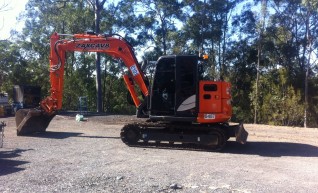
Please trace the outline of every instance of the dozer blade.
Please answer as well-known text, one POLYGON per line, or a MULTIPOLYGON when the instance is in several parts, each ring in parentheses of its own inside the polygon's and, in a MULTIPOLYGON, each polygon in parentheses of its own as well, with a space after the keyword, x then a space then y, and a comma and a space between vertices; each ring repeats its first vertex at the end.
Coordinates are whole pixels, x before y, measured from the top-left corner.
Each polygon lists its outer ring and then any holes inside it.
POLYGON ((241 124, 235 126, 235 133, 236 141, 242 144, 245 144, 247 140, 248 134, 248 133, 244 128, 243 123, 239 123, 241 124))
POLYGON ((56 114, 51 115, 47 115, 42 112, 41 110, 35 109, 21 109, 17 111, 15 116, 17 129, 17 134, 18 136, 29 135, 33 133, 40 132, 44 132, 55 115, 56 114))

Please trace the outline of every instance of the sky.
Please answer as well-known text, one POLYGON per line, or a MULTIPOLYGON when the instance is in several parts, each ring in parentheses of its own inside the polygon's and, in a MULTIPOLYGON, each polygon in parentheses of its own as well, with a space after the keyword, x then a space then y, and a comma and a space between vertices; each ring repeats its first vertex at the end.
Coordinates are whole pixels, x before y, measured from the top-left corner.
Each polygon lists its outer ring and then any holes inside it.
POLYGON ((26 3, 29 1, 27 0, 0 0, 0 7, 1 7, 6 4, 8 4, 8 5, 5 9, 0 11, 0 40, 7 39, 10 37, 10 32, 11 30, 15 30, 19 31, 23 28, 24 24, 23 22, 17 23, 17 18, 22 11, 24 11, 26 3))

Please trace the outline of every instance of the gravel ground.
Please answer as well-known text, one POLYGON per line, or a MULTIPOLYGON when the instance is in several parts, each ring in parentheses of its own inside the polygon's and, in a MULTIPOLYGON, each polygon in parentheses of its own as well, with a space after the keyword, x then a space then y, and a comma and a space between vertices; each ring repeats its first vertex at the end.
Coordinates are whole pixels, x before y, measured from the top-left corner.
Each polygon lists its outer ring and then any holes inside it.
POLYGON ((223 152, 213 152, 151 148, 129 147, 122 143, 119 137, 120 130, 124 123, 135 120, 134 116, 94 116, 83 122, 76 122, 74 116, 55 116, 46 133, 33 135, 32 137, 16 137, 14 117, 0 119, 6 122, 4 147, 0 149, 0 192, 155 192, 296 192, 318 192, 318 129, 309 129, 246 124, 245 128, 249 133, 248 144, 242 145, 230 141, 223 152))

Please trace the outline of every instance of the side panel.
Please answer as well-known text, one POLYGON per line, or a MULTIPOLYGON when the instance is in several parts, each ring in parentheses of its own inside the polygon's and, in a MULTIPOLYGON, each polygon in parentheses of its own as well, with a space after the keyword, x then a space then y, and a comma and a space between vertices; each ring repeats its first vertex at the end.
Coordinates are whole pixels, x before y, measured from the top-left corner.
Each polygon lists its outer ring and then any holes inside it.
POLYGON ((226 122, 230 119, 232 114, 231 101, 230 88, 230 84, 226 82, 216 81, 200 81, 199 86, 199 112, 197 120, 200 123, 213 123, 226 122))
POLYGON ((200 91, 199 97, 200 103, 199 108, 199 112, 202 113, 221 113, 222 109, 222 100, 221 96, 222 92, 222 86, 221 82, 204 81, 200 81, 199 86, 199 93, 200 91))
POLYGON ((232 112, 231 97, 231 84, 227 82, 222 82, 222 112, 225 114, 229 115, 230 117, 232 116, 232 112))

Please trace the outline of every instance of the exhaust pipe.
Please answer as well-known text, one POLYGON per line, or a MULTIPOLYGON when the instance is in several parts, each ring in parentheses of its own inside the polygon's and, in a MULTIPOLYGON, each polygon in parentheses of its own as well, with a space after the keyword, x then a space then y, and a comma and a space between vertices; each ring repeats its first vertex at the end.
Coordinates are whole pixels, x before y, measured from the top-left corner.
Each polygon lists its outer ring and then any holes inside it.
POLYGON ((38 109, 21 109, 16 112, 16 113, 15 117, 17 129, 17 135, 19 136, 30 135, 34 133, 41 132, 45 132, 49 124, 53 118, 54 118, 55 114, 49 115, 38 109))

